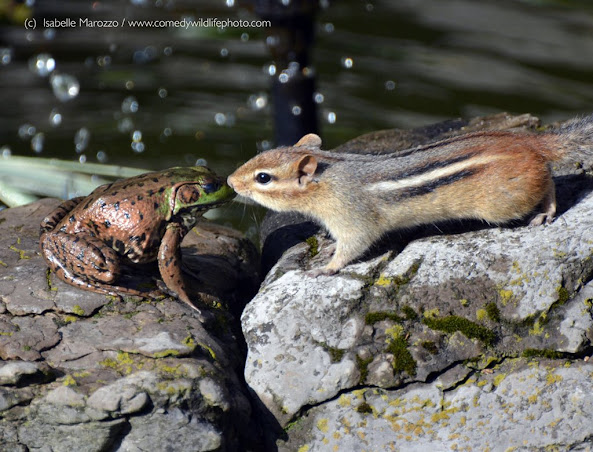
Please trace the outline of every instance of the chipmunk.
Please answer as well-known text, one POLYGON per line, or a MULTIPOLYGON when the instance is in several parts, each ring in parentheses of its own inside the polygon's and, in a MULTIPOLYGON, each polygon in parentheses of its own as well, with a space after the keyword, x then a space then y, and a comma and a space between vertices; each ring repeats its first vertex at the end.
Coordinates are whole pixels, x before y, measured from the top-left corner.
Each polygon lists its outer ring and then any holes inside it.
POLYGON ((325 226, 336 242, 336 249, 329 263, 313 274, 334 274, 363 253, 387 231, 446 220, 463 219, 480 219, 492 224, 499 224, 524 217, 540 205, 541 209, 530 222, 531 227, 552 222, 556 211, 555 189, 549 162, 568 159, 593 158, 593 115, 571 121, 558 129, 542 133, 487 131, 466 134, 392 154, 380 155, 341 153, 321 150, 321 138, 314 134, 306 135, 292 147, 281 147, 261 153, 244 164, 228 177, 228 183, 237 193, 273 210, 300 212, 315 219, 325 226))

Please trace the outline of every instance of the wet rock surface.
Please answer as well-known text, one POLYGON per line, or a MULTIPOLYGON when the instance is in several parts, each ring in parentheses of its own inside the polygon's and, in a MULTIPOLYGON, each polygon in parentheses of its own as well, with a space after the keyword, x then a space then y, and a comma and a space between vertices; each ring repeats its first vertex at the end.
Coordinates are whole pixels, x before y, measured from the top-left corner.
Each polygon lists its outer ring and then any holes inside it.
MULTIPOLYGON (((241 318, 248 349, 245 373, 247 382, 284 431, 277 430, 276 445, 281 451, 312 450, 491 450, 590 447, 593 427, 588 421, 593 411, 593 363, 584 360, 593 352, 593 178, 574 166, 554 167, 559 206, 558 216, 550 226, 528 227, 526 221, 495 228, 475 221, 423 227, 390 235, 363 258, 333 276, 309 277, 307 270, 325 265, 332 253, 331 241, 322 233, 305 237, 300 227, 312 227, 294 215, 271 215, 263 229, 264 257, 270 264, 275 256, 283 256, 270 270, 257 296, 247 306, 241 318)), ((348 151, 365 148, 385 152, 470 130, 537 127, 537 119, 527 115, 516 117, 500 116, 464 123, 405 133, 383 132, 364 136, 343 145, 348 151)))
MULTIPOLYGON (((201 323, 192 309, 176 299, 145 300, 135 297, 119 299, 81 290, 61 282, 47 268, 38 251, 39 222, 58 204, 57 200, 46 199, 33 204, 0 212, 0 396, 0 450, 81 451, 125 451, 169 450, 182 451, 239 450, 258 445, 258 432, 253 423, 252 408, 242 376, 244 357, 236 316, 258 287, 257 254, 252 245, 236 232, 223 227, 205 224, 189 234, 183 249, 184 261, 198 278, 193 285, 206 305, 201 311, 208 313, 208 323, 201 323)), ((128 283, 136 278, 154 285, 149 272, 139 268, 138 274, 124 278, 128 283)))

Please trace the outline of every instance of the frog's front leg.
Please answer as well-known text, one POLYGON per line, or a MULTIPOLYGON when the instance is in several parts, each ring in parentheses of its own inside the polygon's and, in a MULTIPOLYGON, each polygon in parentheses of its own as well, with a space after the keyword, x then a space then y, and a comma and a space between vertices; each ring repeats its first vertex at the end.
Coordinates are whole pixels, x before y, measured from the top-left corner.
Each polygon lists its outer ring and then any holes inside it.
POLYGON ((179 298, 199 313, 201 312, 191 301, 187 293, 181 266, 181 251, 180 246, 186 232, 184 228, 180 225, 175 223, 170 223, 167 227, 159 248, 158 261, 159 270, 164 283, 168 288, 176 293, 179 298))

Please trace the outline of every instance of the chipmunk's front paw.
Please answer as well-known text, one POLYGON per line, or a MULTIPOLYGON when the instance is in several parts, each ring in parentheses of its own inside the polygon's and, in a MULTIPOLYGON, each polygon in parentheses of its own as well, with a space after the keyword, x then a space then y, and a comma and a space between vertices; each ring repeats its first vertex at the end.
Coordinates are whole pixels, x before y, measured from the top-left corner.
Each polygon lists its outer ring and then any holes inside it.
POLYGON ((554 219, 554 215, 550 215, 547 213, 541 213, 537 215, 530 221, 529 226, 532 227, 540 226, 545 223, 546 224, 550 224, 552 223, 554 219))
POLYGON ((338 273, 338 271, 339 270, 326 267, 322 267, 324 268, 320 268, 312 270, 307 271, 306 274, 311 277, 316 278, 321 275, 329 276, 338 273))

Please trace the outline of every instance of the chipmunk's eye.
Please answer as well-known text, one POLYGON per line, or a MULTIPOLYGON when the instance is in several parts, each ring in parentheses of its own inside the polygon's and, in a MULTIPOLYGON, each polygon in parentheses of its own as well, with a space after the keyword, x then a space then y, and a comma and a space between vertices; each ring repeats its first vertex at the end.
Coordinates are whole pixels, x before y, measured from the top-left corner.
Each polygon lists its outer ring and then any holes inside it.
POLYGON ((256 174, 255 178, 257 182, 264 185, 269 183, 272 179, 272 177, 270 174, 263 172, 259 172, 261 173, 256 174))

